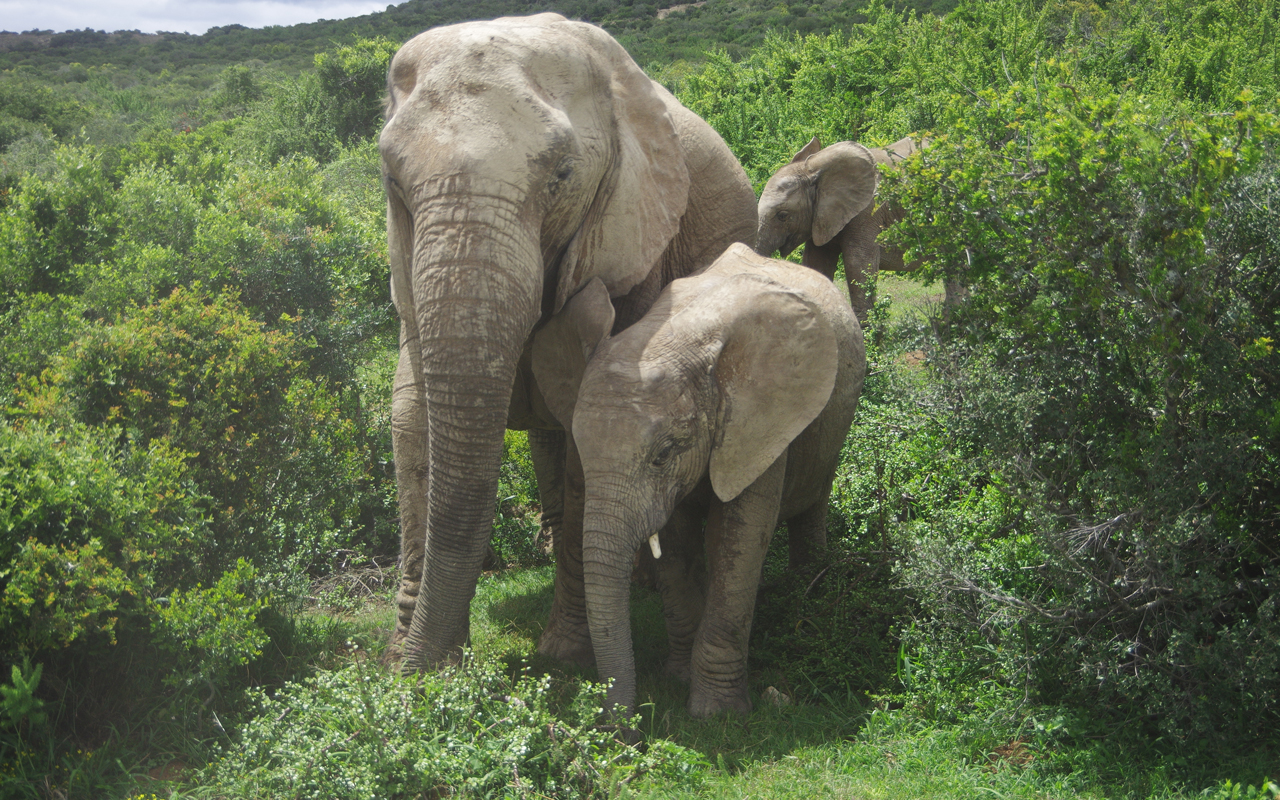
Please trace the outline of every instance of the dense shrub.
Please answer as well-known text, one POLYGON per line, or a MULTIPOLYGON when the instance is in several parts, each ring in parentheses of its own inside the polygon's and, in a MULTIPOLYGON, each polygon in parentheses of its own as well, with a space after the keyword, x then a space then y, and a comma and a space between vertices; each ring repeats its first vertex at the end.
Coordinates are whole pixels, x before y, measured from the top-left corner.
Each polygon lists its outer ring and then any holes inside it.
POLYGON ((328 96, 331 107, 329 113, 337 140, 343 145, 350 145, 377 134, 382 124, 382 103, 386 88, 386 78, 391 59, 401 43, 384 37, 370 39, 358 39, 354 43, 316 54, 315 67, 322 91, 328 96))
POLYGON ((336 547, 354 545, 360 530, 369 483, 380 479, 371 467, 371 454, 349 406, 359 398, 334 390, 326 380, 309 378, 300 359, 307 345, 289 330, 273 330, 251 319, 233 295, 208 296, 199 290, 176 289, 168 299, 141 309, 119 323, 94 325, 64 351, 40 381, 30 381, 22 397, 24 414, 103 427, 117 441, 142 445, 163 441, 183 454, 194 482, 213 500, 211 523, 218 534, 197 556, 207 569, 225 568, 245 556, 278 575, 309 569, 336 547))
POLYGON ((55 430, 39 424, 17 425, 6 423, 0 429, 0 562, 6 565, 0 573, 0 651, 9 656, 20 651, 31 654, 63 648, 84 639, 114 640, 119 625, 136 625, 145 620, 153 593, 195 579, 198 551, 210 541, 202 497, 191 486, 182 454, 161 440, 135 450, 118 445, 89 428, 70 423, 55 430))
POLYGON ((34 132, 46 131, 64 139, 72 135, 90 119, 90 110, 68 93, 37 81, 21 77, 0 79, 0 151, 17 140, 34 132))
POLYGON ((652 741, 643 753, 617 741, 612 732, 596 726, 605 688, 585 684, 563 709, 550 678, 523 674, 512 681, 491 666, 468 661, 462 668, 405 678, 390 676, 360 661, 339 671, 322 672, 300 684, 290 684, 273 696, 258 695, 256 715, 244 725, 236 743, 208 771, 210 796, 349 798, 417 796, 444 793, 478 797, 579 798, 612 797, 623 787, 649 779, 676 787, 694 785, 707 762, 696 752, 662 740, 652 741))
POLYGON ((106 257, 116 232, 115 200, 112 186, 101 163, 101 154, 93 148, 64 146, 57 149, 58 174, 50 178, 23 177, 14 196, 0 215, 0 305, 8 305, 16 293, 76 293, 80 289, 76 266, 97 263, 106 257))
POLYGON ((1270 656, 1280 635, 1275 619, 1278 535, 1271 503, 1280 493, 1280 440, 1276 436, 1276 356, 1271 344, 1280 333, 1280 262, 1275 257, 1275 146, 1280 140, 1276 117, 1253 109, 1246 93, 1231 114, 1182 112, 1177 105, 1094 88, 1080 92, 1073 68, 1049 61, 1032 83, 981 91, 973 105, 956 105, 945 129, 905 177, 888 178, 912 217, 894 234, 939 271, 969 284, 973 293, 941 330, 935 362, 950 394, 953 434, 1027 514, 993 536, 955 525, 911 526, 915 559, 905 573, 934 614, 918 645, 944 655, 962 641, 984 640, 994 675, 1022 686, 1045 702, 1108 708, 1124 719, 1148 721, 1154 732, 1182 737, 1237 731, 1242 719, 1279 715, 1280 661, 1270 656))
POLYGON ((251 110, 240 136, 257 153, 272 163, 293 156, 306 156, 324 164, 340 153, 342 147, 374 134, 380 126, 387 68, 398 44, 382 37, 362 40, 316 55, 314 72, 307 72, 277 85, 251 110))

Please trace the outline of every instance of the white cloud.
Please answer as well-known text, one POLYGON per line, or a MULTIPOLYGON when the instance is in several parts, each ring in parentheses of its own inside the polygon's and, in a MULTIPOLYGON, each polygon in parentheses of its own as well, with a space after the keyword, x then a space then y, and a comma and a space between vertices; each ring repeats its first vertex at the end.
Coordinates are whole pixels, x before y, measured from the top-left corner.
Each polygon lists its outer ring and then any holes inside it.
POLYGON ((191 3, 180 0, 58 0, 54 3, 35 0, 0 0, 0 29, 20 32, 33 29, 61 31, 88 28, 110 32, 117 30, 168 31, 202 34, 210 27, 237 24, 258 28, 273 25, 289 25, 325 19, 341 19, 384 10, 387 6, 386 0, 195 0, 191 3))

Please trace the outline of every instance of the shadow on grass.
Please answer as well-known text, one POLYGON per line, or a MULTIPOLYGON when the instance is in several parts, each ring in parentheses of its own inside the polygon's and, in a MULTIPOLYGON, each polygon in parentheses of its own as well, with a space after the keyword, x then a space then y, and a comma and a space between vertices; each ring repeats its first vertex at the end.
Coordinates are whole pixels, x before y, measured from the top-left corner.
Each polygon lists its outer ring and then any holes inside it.
MULTIPOLYGON (((691 718, 686 709, 687 686, 661 672, 668 649, 660 597, 654 590, 633 586, 631 591, 632 631, 637 667, 637 702, 642 731, 649 737, 664 738, 699 751, 724 768, 732 771, 750 762, 774 760, 801 749, 852 737, 864 722, 867 709, 854 700, 825 703, 800 703, 778 708, 762 697, 766 686, 785 683, 778 670, 752 670, 751 695, 755 709, 749 716, 722 715, 704 721, 691 718)), ((533 674, 547 674, 560 683, 563 697, 575 695, 579 682, 599 680, 594 669, 585 669, 536 654, 536 645, 552 605, 554 567, 540 567, 489 574, 482 578, 472 609, 472 641, 477 653, 503 661, 512 675, 528 667, 533 674)))

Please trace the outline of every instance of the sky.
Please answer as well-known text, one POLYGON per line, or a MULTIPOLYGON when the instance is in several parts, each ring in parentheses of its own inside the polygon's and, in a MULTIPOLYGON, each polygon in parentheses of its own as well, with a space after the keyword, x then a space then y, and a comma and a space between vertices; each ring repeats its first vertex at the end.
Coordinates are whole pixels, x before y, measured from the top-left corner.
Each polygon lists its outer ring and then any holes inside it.
POLYGON ((59 32, 87 28, 109 32, 135 29, 145 32, 169 31, 202 34, 211 27, 236 24, 257 28, 273 25, 289 25, 325 19, 341 19, 383 10, 398 0, 0 0, 0 30, 19 32, 36 29, 59 32))

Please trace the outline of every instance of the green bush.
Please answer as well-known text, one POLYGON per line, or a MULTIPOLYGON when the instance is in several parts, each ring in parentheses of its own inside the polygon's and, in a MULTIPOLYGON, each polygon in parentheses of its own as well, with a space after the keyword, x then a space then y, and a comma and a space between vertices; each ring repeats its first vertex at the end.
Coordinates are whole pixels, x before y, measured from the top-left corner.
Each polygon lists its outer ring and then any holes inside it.
POLYGON ((539 496, 526 432, 505 431, 503 460, 499 477, 497 500, 491 544, 498 562, 502 565, 532 566, 548 563, 548 554, 542 547, 545 543, 539 540, 541 529, 539 496))
POLYGON ((182 455, 162 440, 137 449, 122 448, 92 429, 68 423, 55 430, 39 424, 16 425, 0 424, 0 532, 0 612, 0 654, 7 659, 20 652, 32 654, 65 648, 84 639, 87 646, 115 640, 120 626, 146 627, 147 602, 155 589, 184 584, 197 568, 196 552, 210 541, 201 497, 192 491, 182 455))
POLYGON ((232 295, 207 296, 199 290, 176 289, 165 301, 141 309, 117 324, 98 323, 67 347, 44 376, 22 390, 22 413, 52 420, 73 420, 101 428, 117 441, 143 447, 162 442, 182 453, 190 478, 211 501, 211 522, 218 535, 197 553, 208 574, 218 574, 242 557, 263 565, 278 579, 314 568, 335 548, 355 546, 374 531, 356 526, 375 523, 365 511, 381 507, 383 493, 375 487, 386 478, 373 468, 368 442, 355 420, 355 394, 336 391, 326 380, 309 378, 301 360, 306 344, 289 330, 272 330, 253 320, 232 295))
POLYGON ((375 134, 381 125, 382 103, 388 66, 398 44, 382 37, 361 40, 315 55, 315 72, 305 72, 294 79, 286 80, 267 90, 266 96, 250 110, 238 136, 253 152, 273 163, 295 156, 305 156, 323 164, 337 156, 343 147, 375 134))
POLYGON ((302 157, 271 167, 246 167, 220 187, 213 205, 201 218, 183 284, 197 279, 213 289, 233 289, 259 321, 275 326, 284 314, 295 318, 291 324, 297 335, 314 338, 318 346, 310 352, 312 372, 343 381, 350 379, 359 345, 394 330, 384 236, 368 225, 353 220, 344 207, 328 195, 315 163, 302 157))
POLYGON ((270 696, 258 693, 256 715, 242 726, 237 739, 206 772, 202 796, 333 798, 427 796, 444 792, 457 795, 544 798, 613 797, 625 786, 652 779, 668 786, 692 786, 707 766, 700 754, 658 739, 643 752, 617 742, 612 733, 595 725, 604 697, 604 687, 584 685, 566 708, 558 708, 551 678, 523 674, 511 681, 491 666, 468 661, 462 668, 407 677, 389 676, 368 663, 358 663, 290 685, 270 696))
POLYGON ((97 263, 106 257, 116 234, 115 195, 98 152, 91 147, 61 146, 56 152, 57 174, 47 179, 33 176, 22 178, 15 195, 0 214, 0 306, 9 306, 15 294, 40 292, 52 294, 79 291, 76 266, 97 263))
POLYGON ((982 646, 959 682, 972 686, 976 670, 1052 704, 1105 709, 1156 734, 1205 742, 1280 711, 1275 608, 1277 531, 1264 508, 1280 490, 1274 340, 1280 334, 1279 261, 1275 258, 1274 149, 1280 137, 1276 116, 1254 109, 1246 92, 1231 114, 1180 111, 1178 104, 1077 86, 1074 66, 1047 61, 1030 83, 979 92, 973 104, 957 103, 923 158, 884 185, 908 210, 909 219, 889 235, 928 261, 927 274, 944 274, 971 286, 972 293, 940 330, 936 361, 947 392, 950 432, 1022 511, 997 535, 956 523, 909 528, 907 579, 930 616, 910 644, 949 662, 961 646, 982 646))
POLYGON ((261 655, 269 637, 257 624, 258 616, 267 605, 266 599, 258 596, 257 571, 248 563, 241 559, 206 590, 200 583, 187 590, 177 589, 154 601, 152 628, 158 647, 174 656, 175 671, 166 676, 166 682, 179 685, 194 684, 225 688, 230 684, 230 673, 261 655))
POLYGON ((386 88, 386 78, 391 60, 400 43, 384 37, 377 37, 372 39, 358 39, 350 45, 342 45, 333 50, 319 53, 315 56, 315 67, 321 90, 328 96, 331 107, 329 111, 335 136, 342 145, 351 145, 362 139, 376 136, 382 124, 382 103, 386 88))
POLYGON ((7 76, 0 80, 0 151, 32 130, 46 129, 65 140, 77 131, 90 119, 90 110, 64 90, 58 89, 28 78, 7 76))

